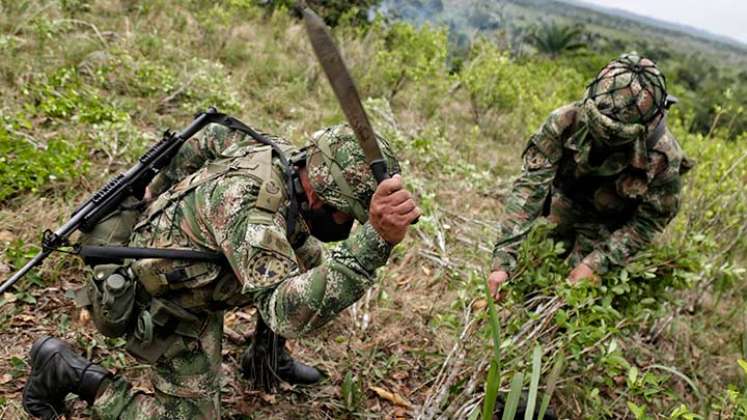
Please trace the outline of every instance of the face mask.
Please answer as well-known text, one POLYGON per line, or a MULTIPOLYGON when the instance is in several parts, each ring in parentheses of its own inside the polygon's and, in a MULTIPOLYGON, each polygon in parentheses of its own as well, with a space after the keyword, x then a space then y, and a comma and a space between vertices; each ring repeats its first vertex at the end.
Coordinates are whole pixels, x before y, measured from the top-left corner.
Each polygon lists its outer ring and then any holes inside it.
POLYGON ((304 210, 302 211, 304 219, 310 227, 311 235, 323 242, 337 242, 348 238, 352 229, 354 219, 339 225, 334 221, 333 214, 336 210, 325 203, 321 208, 304 210))

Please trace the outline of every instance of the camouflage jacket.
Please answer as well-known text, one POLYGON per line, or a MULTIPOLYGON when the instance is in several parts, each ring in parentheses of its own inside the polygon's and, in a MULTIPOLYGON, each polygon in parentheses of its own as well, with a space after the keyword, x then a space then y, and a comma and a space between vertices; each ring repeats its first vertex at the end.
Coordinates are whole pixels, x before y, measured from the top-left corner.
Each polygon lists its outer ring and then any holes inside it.
MULTIPOLYGON (((208 307, 216 302, 228 303, 230 307, 257 303, 258 299, 269 296, 278 285, 301 275, 312 278, 305 284, 334 284, 327 279, 332 276, 360 288, 372 284, 375 269, 386 263, 392 247, 367 223, 358 227, 347 240, 340 242, 327 253, 318 240, 308 235, 308 227, 300 216, 294 232, 308 238, 294 249, 286 236, 286 210, 289 204, 284 172, 269 147, 219 125, 209 125, 200 136, 188 141, 173 160, 154 180, 149 187, 158 197, 148 208, 130 241, 130 246, 192 249, 222 253, 228 261, 231 269, 207 262, 201 263, 159 259, 146 259, 133 262, 132 267, 140 282, 151 295, 165 298, 187 309, 208 307)), ((295 148, 284 140, 271 136, 288 154, 297 152, 295 148)), ((326 291, 330 299, 335 299, 335 292, 326 291)))
POLYGON ((662 231, 678 211, 680 202, 681 174, 689 168, 689 164, 676 140, 668 129, 647 151, 646 171, 635 171, 628 164, 630 156, 624 153, 610 153, 598 162, 590 163, 579 158, 582 153, 589 157, 589 152, 576 143, 573 135, 578 129, 577 114, 579 105, 575 103, 556 109, 531 138, 523 154, 522 173, 514 183, 512 190, 504 205, 504 213, 493 255, 493 270, 501 269, 510 272, 515 268, 517 248, 531 227, 533 221, 547 210, 548 198, 552 190, 558 190, 567 196, 588 215, 590 220, 598 220, 610 229, 611 235, 582 260, 598 274, 603 274, 614 265, 623 266, 629 258, 652 241, 656 233, 662 231))

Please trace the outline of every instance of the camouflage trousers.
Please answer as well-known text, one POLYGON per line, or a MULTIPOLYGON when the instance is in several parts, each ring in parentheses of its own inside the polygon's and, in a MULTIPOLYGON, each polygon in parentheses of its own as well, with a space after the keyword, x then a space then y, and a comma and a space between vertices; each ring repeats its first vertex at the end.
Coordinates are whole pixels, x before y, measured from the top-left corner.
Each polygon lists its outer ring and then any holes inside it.
POLYGON ((585 257, 597 248, 599 244, 610 238, 620 221, 603 217, 597 212, 584 208, 561 192, 554 190, 552 196, 548 217, 549 221, 556 225, 553 235, 555 240, 564 243, 568 263, 573 267, 581 263, 585 257))
POLYGON ((120 377, 114 380, 96 400, 92 408, 94 418, 105 419, 137 420, 144 419, 220 419, 220 400, 223 322, 223 311, 208 313, 205 327, 197 338, 178 336, 150 371, 154 394, 147 394, 140 390, 133 388, 127 381, 120 377))
MULTIPOLYGON (((148 394, 134 388, 124 378, 116 378, 96 400, 93 406, 94 418, 106 419, 138 420, 143 419, 220 419, 220 402, 223 320, 223 311, 210 312, 203 331, 195 338, 179 336, 152 368, 151 375, 154 393, 148 394)), ((254 296, 254 304, 273 331, 288 338, 305 334, 320 327, 360 298, 373 279, 363 282, 332 272, 326 277, 308 272, 282 282, 278 287, 254 296)))

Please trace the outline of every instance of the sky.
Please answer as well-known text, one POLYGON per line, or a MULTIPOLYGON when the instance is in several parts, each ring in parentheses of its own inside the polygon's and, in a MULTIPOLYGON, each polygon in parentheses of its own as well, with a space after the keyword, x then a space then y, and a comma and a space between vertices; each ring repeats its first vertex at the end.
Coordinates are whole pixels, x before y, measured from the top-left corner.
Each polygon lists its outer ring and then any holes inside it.
POLYGON ((747 0, 613 0, 583 0, 589 3, 625 10, 659 19, 688 25, 703 29, 716 34, 729 36, 747 44, 747 0))

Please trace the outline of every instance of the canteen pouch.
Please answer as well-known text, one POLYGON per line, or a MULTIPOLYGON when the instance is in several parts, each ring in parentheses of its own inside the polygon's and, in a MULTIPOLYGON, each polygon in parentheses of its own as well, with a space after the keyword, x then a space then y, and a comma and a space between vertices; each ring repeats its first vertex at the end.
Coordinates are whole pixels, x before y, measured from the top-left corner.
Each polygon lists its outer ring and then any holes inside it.
POLYGON ((92 309, 92 318, 98 330, 104 335, 112 338, 125 336, 131 328, 133 322, 136 296, 136 283, 128 269, 116 264, 101 264, 93 268, 94 276, 86 285, 86 293, 92 309))

